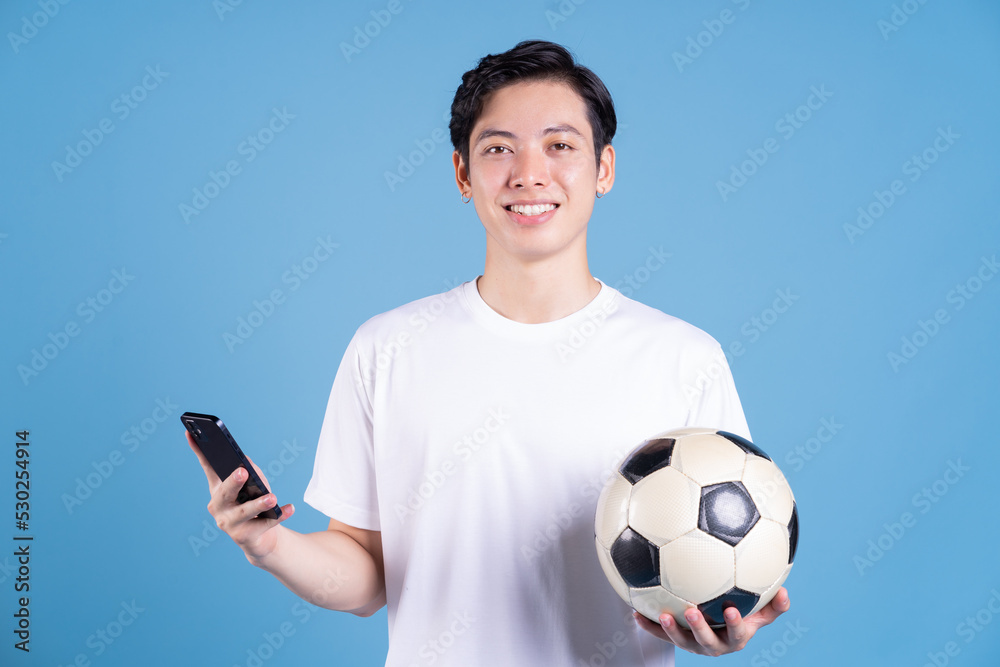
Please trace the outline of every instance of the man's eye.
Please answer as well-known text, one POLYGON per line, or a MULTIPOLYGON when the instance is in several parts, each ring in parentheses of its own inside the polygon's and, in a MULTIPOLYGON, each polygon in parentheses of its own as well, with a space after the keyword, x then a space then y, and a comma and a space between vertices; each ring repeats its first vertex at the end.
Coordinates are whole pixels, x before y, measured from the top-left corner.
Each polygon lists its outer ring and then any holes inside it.
POLYGON ((571 148, 568 144, 559 142, 561 143, 559 143, 553 144, 553 148, 557 148, 559 150, 567 150, 571 148))
POLYGON ((503 146, 492 146, 488 148, 487 147, 486 152, 489 153, 498 153, 505 150, 510 150, 503 146))

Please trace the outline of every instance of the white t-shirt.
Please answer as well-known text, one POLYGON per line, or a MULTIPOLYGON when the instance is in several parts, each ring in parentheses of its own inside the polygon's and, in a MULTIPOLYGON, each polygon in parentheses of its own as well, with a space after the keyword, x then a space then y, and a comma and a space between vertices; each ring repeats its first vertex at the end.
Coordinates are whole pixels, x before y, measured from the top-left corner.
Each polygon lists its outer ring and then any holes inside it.
POLYGON ((423 298, 374 317, 360 326, 347 348, 333 384, 305 501, 326 515, 353 526, 382 532, 389 628, 387 667, 429 666, 498 667, 606 665, 667 667, 673 665, 673 647, 640 629, 601 571, 594 543, 594 518, 599 491, 619 460, 642 441, 663 431, 689 426, 712 426, 750 437, 728 365, 718 342, 698 328, 633 300, 601 281, 600 293, 583 309, 552 323, 524 324, 502 317, 483 301, 473 280, 441 294, 423 298))

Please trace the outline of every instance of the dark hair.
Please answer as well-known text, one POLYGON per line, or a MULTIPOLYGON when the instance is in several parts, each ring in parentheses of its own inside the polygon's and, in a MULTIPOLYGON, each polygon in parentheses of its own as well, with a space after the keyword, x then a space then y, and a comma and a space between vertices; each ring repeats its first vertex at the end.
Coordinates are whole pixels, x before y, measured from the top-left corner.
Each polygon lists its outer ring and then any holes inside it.
POLYGON ((592 131, 598 171, 603 148, 611 142, 617 127, 616 115, 610 93, 600 78, 589 69, 577 64, 572 54, 561 45, 541 40, 526 40, 504 53, 484 56, 473 69, 463 74, 462 83, 457 89, 451 108, 450 134, 453 146, 460 154, 467 168, 469 163, 471 131, 482 112, 488 97, 494 92, 506 86, 527 81, 550 80, 568 84, 584 101, 592 131))

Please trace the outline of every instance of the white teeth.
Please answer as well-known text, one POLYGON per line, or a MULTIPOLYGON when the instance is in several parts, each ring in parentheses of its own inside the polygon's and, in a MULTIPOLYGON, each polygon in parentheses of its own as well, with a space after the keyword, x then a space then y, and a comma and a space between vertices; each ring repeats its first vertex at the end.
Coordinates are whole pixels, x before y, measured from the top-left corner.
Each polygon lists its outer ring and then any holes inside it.
POLYGON ((510 210, 516 213, 527 216, 536 216, 552 210, 556 208, 556 205, 552 204, 547 204, 545 205, 513 205, 509 207, 510 210))

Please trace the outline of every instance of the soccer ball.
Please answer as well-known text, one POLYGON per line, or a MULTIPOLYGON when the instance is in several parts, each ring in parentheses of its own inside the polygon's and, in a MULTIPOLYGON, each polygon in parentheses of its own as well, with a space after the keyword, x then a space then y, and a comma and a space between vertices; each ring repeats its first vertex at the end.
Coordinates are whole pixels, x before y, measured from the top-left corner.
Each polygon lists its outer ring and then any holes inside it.
POLYGON ((595 524, 596 549, 603 571, 619 596, 635 610, 657 623, 662 612, 670 612, 682 627, 689 627, 683 615, 686 609, 697 606, 711 627, 724 627, 723 610, 734 606, 744 618, 767 605, 785 581, 791 569, 797 544, 798 522, 794 497, 781 471, 765 453, 749 441, 731 433, 704 428, 689 428, 665 432, 645 441, 625 457, 605 485, 598 500, 595 524))

